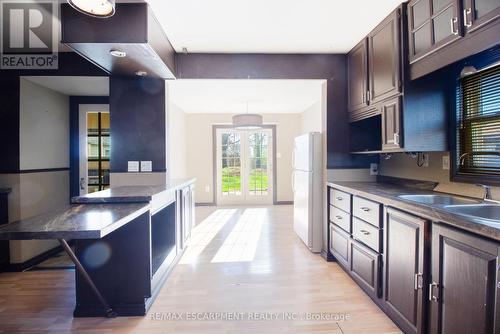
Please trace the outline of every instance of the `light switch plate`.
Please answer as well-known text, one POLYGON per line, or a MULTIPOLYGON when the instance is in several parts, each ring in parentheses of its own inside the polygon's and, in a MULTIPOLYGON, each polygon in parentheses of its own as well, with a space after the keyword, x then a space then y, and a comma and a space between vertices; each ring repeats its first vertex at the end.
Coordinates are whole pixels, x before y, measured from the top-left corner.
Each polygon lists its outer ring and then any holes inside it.
POLYGON ((210 186, 206 185, 208 186, 205 186, 205 192, 208 192, 206 193, 210 192, 210 186))
POLYGON ((128 166, 127 171, 130 172, 139 172, 139 161, 128 161, 128 166))
POLYGON ((376 163, 371 163, 370 166, 370 175, 378 175, 378 164, 376 163))
POLYGON ((449 155, 446 155, 442 157, 442 169, 445 170, 449 170, 450 168, 450 162, 449 157, 450 159, 449 155))
POLYGON ((283 158, 282 157, 282 154, 279 152, 276 153, 276 158, 279 159, 283 158))
POLYGON ((141 160, 140 165, 141 172, 152 172, 152 161, 142 161, 141 160))

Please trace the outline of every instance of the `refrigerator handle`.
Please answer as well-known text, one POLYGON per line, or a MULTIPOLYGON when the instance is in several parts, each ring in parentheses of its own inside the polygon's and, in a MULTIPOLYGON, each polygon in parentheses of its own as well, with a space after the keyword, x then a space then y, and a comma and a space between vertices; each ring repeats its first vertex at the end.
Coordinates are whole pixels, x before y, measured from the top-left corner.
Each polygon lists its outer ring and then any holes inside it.
POLYGON ((295 171, 292 171, 292 192, 296 193, 295 192, 295 176, 294 178, 295 174, 295 171))
POLYGON ((294 144, 294 148, 292 152, 292 167, 294 170, 296 166, 295 165, 295 155, 296 147, 294 144))

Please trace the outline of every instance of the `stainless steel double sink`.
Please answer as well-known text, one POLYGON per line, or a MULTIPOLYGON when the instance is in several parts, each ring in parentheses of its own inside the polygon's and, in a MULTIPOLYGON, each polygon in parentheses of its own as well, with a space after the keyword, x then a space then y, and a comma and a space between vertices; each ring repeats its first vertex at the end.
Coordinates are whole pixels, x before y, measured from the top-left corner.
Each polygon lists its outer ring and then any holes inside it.
POLYGON ((450 195, 436 194, 410 194, 408 195, 398 195, 399 198, 415 202, 439 207, 449 212, 481 220, 486 220, 500 225, 500 205, 483 202, 477 200, 450 195))

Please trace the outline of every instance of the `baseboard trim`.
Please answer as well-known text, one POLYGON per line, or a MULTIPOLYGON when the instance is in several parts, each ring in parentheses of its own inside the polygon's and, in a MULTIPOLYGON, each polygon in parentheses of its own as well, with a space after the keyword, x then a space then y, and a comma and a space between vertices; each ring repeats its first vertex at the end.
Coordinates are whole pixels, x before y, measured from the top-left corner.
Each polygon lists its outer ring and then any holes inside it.
POLYGON ((277 201, 273 204, 276 205, 292 205, 295 203, 292 201, 277 201))
MULTIPOLYGON (((40 254, 24 262, 20 263, 11 263, 6 265, 4 271, 7 272, 21 272, 31 268, 37 265, 55 255, 65 250, 59 245, 40 254)), ((69 244, 73 246, 73 242, 70 241, 69 244)))

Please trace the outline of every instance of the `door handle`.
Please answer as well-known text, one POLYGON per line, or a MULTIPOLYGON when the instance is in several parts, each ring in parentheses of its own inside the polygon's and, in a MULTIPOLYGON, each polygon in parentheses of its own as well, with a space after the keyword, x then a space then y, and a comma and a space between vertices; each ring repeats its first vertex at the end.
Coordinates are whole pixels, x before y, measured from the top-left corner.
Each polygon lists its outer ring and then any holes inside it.
POLYGON ((85 190, 85 186, 86 182, 85 183, 85 178, 80 178, 80 190, 85 190))
POLYGON ((416 273, 414 277, 414 290, 417 290, 422 289, 422 285, 420 283, 420 277, 422 277, 422 273, 416 273))
POLYGON ((458 21, 458 18, 456 17, 452 18, 450 20, 451 33, 454 35, 458 35, 458 26, 456 29, 455 27, 458 21))
POLYGON ((467 27, 471 27, 472 25, 472 20, 469 21, 468 19, 470 14, 472 13, 472 9, 470 8, 463 10, 464 22, 464 26, 467 27))
POLYGON ((434 287, 438 288, 438 284, 435 282, 433 282, 429 284, 429 301, 438 301, 438 297, 436 297, 433 293, 434 287))

